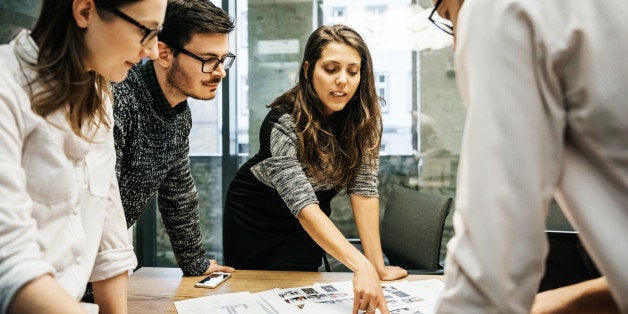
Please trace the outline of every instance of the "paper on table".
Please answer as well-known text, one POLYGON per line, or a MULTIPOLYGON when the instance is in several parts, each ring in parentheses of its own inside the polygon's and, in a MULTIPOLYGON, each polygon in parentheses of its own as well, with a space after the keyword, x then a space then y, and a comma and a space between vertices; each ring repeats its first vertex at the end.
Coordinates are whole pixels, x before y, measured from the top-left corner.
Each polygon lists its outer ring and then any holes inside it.
POLYGON ((439 280, 433 279, 432 280, 412 281, 405 281, 389 283, 382 285, 387 303, 390 312, 396 314, 406 313, 421 314, 429 314, 435 312, 436 303, 440 294, 444 289, 445 283, 439 280))
MULTIPOLYGON (((353 289, 352 282, 347 282, 317 283, 312 286, 297 287, 285 289, 272 289, 258 293, 267 303, 279 313, 300 313, 304 314, 315 313, 333 314, 338 313, 350 313, 353 306, 353 289)), ((434 312, 437 299, 444 287, 444 283, 439 280, 427 280, 423 281, 405 281, 383 284, 384 293, 389 310, 393 313, 429 314, 434 312)))
MULTIPOLYGON (((276 288, 253 294, 248 292, 230 293, 197 298, 175 302, 175 306, 179 314, 213 313, 220 314, 255 314, 264 313, 268 314, 291 313, 308 314, 313 313, 338 314, 351 313, 353 305, 353 286, 351 281, 342 281, 344 282, 316 283, 311 286, 306 286, 282 289, 276 288)), ((388 308, 393 314, 430 314, 435 312, 435 307, 439 294, 444 290, 444 283, 439 280, 424 280, 422 281, 402 281, 387 283, 382 285, 388 308)))
MULTIPOLYGON (((352 308, 353 296, 352 290, 347 291, 343 282, 336 282, 324 285, 331 291, 325 291, 322 287, 308 286, 298 287, 283 289, 273 289, 260 292, 257 294, 264 300, 274 309, 279 313, 298 313, 307 314, 311 313, 340 314, 351 313, 352 308)), ((350 287, 352 282, 347 282, 350 287)))
POLYGON ((179 314, 203 314, 207 313, 218 314, 258 314, 262 313, 271 314, 276 314, 277 312, 273 310, 257 295, 249 292, 239 292, 237 293, 230 293, 196 298, 174 302, 175 308, 179 314))

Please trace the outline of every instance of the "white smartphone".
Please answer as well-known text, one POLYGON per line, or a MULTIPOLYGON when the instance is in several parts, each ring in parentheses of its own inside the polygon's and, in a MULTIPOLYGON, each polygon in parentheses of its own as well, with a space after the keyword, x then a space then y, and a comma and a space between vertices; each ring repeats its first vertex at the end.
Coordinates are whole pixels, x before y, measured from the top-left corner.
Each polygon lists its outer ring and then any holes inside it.
POLYGON ((231 273, 221 272, 213 272, 208 276, 195 284, 195 287, 202 288, 215 288, 227 280, 231 277, 231 273))

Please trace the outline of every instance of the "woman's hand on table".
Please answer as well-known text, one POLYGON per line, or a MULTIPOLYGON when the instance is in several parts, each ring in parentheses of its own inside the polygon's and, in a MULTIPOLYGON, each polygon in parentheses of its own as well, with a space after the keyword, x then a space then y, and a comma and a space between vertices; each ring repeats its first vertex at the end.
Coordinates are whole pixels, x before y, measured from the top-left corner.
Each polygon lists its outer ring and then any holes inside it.
POLYGON ((395 280, 409 276, 407 270, 397 266, 391 266, 385 265, 383 269, 378 271, 379 277, 381 280, 388 281, 395 280))
POLYGON ((381 285, 379 277, 377 273, 372 266, 361 270, 354 272, 353 285, 354 293, 353 314, 362 313, 375 313, 375 309, 379 309, 382 314, 389 314, 386 302, 381 285))

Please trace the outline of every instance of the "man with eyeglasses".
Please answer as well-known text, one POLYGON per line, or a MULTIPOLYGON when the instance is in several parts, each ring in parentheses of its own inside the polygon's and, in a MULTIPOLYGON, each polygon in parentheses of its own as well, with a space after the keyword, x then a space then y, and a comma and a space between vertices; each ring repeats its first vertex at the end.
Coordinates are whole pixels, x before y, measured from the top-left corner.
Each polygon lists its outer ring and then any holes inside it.
POLYGON ((164 26, 158 37, 158 53, 156 59, 133 67, 124 82, 112 85, 115 103, 114 110, 114 132, 117 155, 117 172, 122 200, 128 227, 137 221, 153 196, 157 195, 157 203, 178 264, 185 275, 196 276, 218 271, 232 272, 233 268, 219 265, 216 260, 207 258, 202 246, 198 194, 191 173, 189 157, 189 134, 192 123, 191 113, 187 101, 188 97, 203 100, 213 99, 221 82, 234 62, 235 56, 228 51, 228 35, 235 27, 230 15, 207 0, 168 0, 164 26))
POLYGON ((439 28, 455 37, 455 58, 458 88, 468 109, 459 166, 454 220, 455 235, 449 243, 445 267, 446 287, 438 306, 437 313, 529 313, 532 307, 533 313, 628 312, 628 268, 625 264, 628 253, 628 208, 628 26, 628 4, 625 0, 605 1, 571 0, 438 0, 430 18, 439 28), (552 197, 556 198, 604 277, 535 295, 544 269, 544 261, 548 248, 544 231, 546 214, 552 197))

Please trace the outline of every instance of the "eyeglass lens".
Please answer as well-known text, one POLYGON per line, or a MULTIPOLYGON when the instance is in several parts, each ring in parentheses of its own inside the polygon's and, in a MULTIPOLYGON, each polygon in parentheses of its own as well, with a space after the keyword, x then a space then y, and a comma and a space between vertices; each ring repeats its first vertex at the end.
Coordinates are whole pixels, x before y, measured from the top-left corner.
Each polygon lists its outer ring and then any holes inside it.
POLYGON ((220 58, 213 58, 207 59, 203 61, 202 70, 202 72, 206 73, 210 73, 216 70, 219 64, 223 63, 223 68, 226 70, 230 69, 230 68, 233 64, 235 60, 235 55, 234 55, 230 53, 220 58))
POLYGON ((144 45, 151 42, 157 37, 161 30, 162 29, 148 29, 144 30, 144 35, 141 41, 141 44, 144 45))

